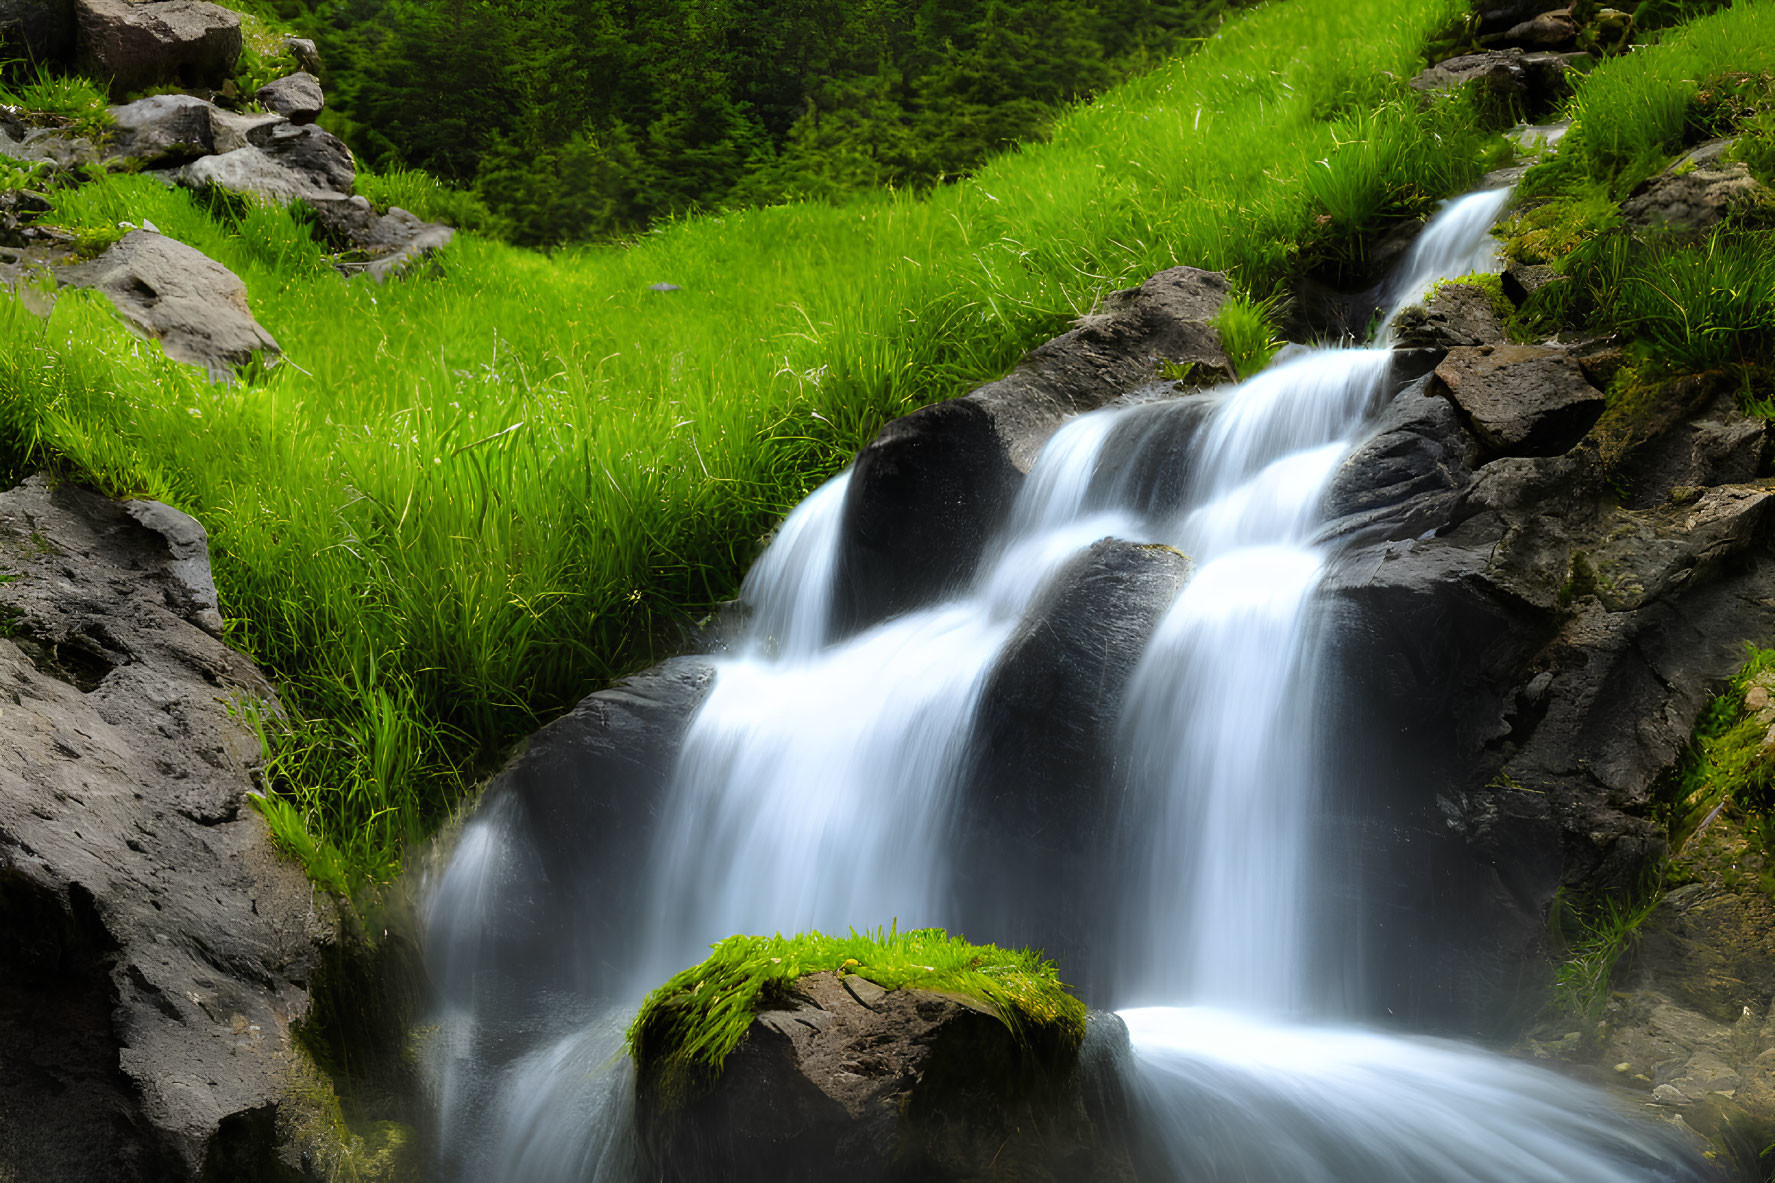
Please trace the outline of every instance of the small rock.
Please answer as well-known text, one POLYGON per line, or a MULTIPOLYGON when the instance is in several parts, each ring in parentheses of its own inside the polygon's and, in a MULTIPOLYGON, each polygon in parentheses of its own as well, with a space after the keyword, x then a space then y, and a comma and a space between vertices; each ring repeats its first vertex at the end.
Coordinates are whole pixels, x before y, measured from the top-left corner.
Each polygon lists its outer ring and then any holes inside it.
POLYGON ((678 285, 664 282, 659 282, 649 286, 648 290, 656 292, 675 292, 683 289, 678 285))
POLYGON ((1564 453, 1588 431, 1604 409, 1604 396, 1586 381, 1576 361, 1563 350, 1539 346, 1496 345, 1453 349, 1435 372, 1435 381, 1465 415, 1479 441, 1496 454, 1555 455, 1564 453))
POLYGON ((1579 28, 1568 9, 1546 12, 1513 26, 1502 35, 1503 42, 1526 49, 1549 50, 1568 48, 1576 42, 1579 28))
POLYGON ((296 124, 311 124, 325 108, 324 94, 317 78, 304 71, 268 83, 256 92, 256 97, 269 111, 284 116, 296 124))
POLYGON ((1622 205, 1623 217, 1637 227, 1693 233, 1710 229, 1737 209, 1771 200, 1771 192, 1751 176, 1747 165, 1742 162, 1720 163, 1716 162, 1682 172, 1667 172, 1642 184, 1622 205))
POLYGON ((1504 329, 1489 294, 1479 287, 1469 284, 1448 283, 1438 287, 1427 303, 1410 306, 1394 319, 1394 332, 1396 344, 1408 348, 1444 348, 1502 342, 1504 329))
POLYGON ((227 379, 233 366, 248 363, 256 356, 279 354, 277 342, 254 320, 247 302, 245 285, 231 271, 189 246, 151 231, 135 230, 90 262, 60 268, 57 278, 63 285, 97 289, 111 300, 126 323, 144 335, 160 341, 167 357, 205 367, 216 380, 227 379))
POLYGON ((1685 1106, 1690 1103, 1687 1097, 1675 1087, 1669 1084, 1662 1084, 1655 1087, 1652 1092, 1654 1099, 1659 1103, 1672 1106, 1685 1106))
POLYGON ((285 36, 283 43, 284 47, 291 55, 302 70, 317 77, 322 71, 321 60, 316 43, 311 39, 289 36, 285 36))
POLYGON ((1632 1065, 1628 1062, 1621 1062, 1614 1065, 1614 1071, 1618 1073, 1625 1074, 1629 1073, 1632 1065))
POLYGON ((1500 278, 1506 295, 1514 302, 1519 304, 1535 293, 1563 279, 1551 266, 1540 264, 1513 263, 1506 266, 1500 278))
POLYGON ((349 192, 355 179, 355 165, 349 149, 330 133, 314 124, 299 126, 281 122, 270 128, 261 146, 247 146, 220 155, 202 158, 184 167, 177 176, 180 183, 198 189, 214 187, 280 204, 300 199, 338 198, 349 192))
POLYGON ((1770 704, 1771 697, 1768 688, 1761 686, 1753 686, 1745 693, 1744 704, 1746 710, 1754 713, 1762 710, 1770 704))
POLYGON ((108 83, 115 98, 159 84, 220 87, 231 77, 243 47, 239 18, 234 12, 205 0, 154 0, 140 4, 124 0, 74 0, 78 32, 77 53, 83 72, 108 83))
POLYGON ((1475 83, 1487 94, 1503 97, 1522 95, 1530 89, 1521 49, 1487 50, 1488 51, 1451 58, 1428 68, 1410 80, 1409 85, 1420 92, 1456 89, 1469 83, 1475 83))
POLYGON ((210 113, 215 153, 222 154, 235 151, 245 147, 265 147, 270 143, 274 130, 288 121, 283 116, 268 112, 250 113, 238 113, 211 106, 210 113))

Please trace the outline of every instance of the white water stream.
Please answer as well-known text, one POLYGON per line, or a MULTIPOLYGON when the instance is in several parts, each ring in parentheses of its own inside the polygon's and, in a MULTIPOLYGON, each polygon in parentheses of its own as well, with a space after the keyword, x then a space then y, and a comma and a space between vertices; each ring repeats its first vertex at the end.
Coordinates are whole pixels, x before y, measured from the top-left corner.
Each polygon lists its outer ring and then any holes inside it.
MULTIPOLYGON (((1158 626, 1129 684, 1118 732, 1130 774, 1116 868, 1121 928, 1103 934, 1135 1052, 1140 1112, 1178 1179, 1272 1183, 1504 1183, 1692 1177, 1656 1138, 1579 1085, 1477 1050, 1307 1022, 1337 1005, 1316 983, 1306 957, 1326 876, 1315 849, 1318 810, 1330 787, 1316 778, 1320 638, 1313 599, 1330 554, 1314 543, 1324 491, 1391 387, 1389 351, 1311 350, 1241 385, 1156 406, 1110 408, 1074 419, 1048 442, 969 592, 834 642, 829 629, 847 478, 832 481, 795 511, 745 585, 751 631, 717 666, 715 682, 685 737, 652 850, 630 981, 610 982, 606 1016, 529 1040, 530 1051, 474 1069, 481 1014, 465 986, 439 1073, 446 1127, 481 1130, 455 1158, 461 1177, 547 1183, 629 1179, 635 1168, 627 1137, 629 1076, 615 1031, 642 993, 730 933, 952 924, 952 824, 966 784, 976 708, 1004 643, 1060 569, 1102 537, 1170 545, 1192 558, 1195 572, 1158 626), (1164 417, 1185 405, 1200 419, 1181 496, 1141 498, 1126 479, 1142 446, 1133 416, 1164 417)), ((493 815, 470 826, 432 904, 445 919, 433 960, 455 982, 501 859, 513 857, 493 815)), ((1437 281, 1487 266, 1490 228, 1508 194, 1480 193, 1452 204, 1425 232, 1404 266, 1396 306, 1437 281)))

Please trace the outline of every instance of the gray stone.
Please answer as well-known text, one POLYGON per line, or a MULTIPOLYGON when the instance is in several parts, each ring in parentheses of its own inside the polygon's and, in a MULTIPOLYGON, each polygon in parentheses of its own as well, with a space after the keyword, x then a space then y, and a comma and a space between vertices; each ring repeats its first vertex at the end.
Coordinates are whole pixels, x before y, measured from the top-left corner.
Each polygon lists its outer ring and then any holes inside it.
POLYGON ((0 155, 29 164, 47 163, 67 172, 83 169, 99 161, 99 153, 91 142, 83 137, 70 136, 55 128, 24 129, 23 138, 16 138, 7 130, 0 130, 0 155))
POLYGON ((350 152, 339 139, 314 124, 298 126, 281 121, 257 132, 260 142, 192 162, 178 172, 179 183, 198 189, 213 187, 277 204, 339 198, 350 191, 355 178, 355 166, 350 152))
POLYGON ((1668 171, 1644 183, 1622 204, 1623 217, 1633 226, 1692 234, 1711 229, 1731 213, 1756 204, 1768 205, 1775 195, 1751 176, 1747 165, 1741 162, 1715 162, 1693 169, 1668 171))
POLYGON ((194 580, 207 587, 201 528, 163 505, 118 502, 34 478, 0 496, 0 568, 18 576, 0 585, 0 737, 0 924, 8 945, 0 966, 0 1172, 9 1179, 77 1183, 130 1179, 196 1179, 216 1160, 265 1160, 293 1079, 291 1029, 309 1010, 308 985, 326 931, 302 871, 276 854, 258 812, 246 805, 260 745, 229 705, 276 711, 271 689, 250 663, 214 639, 194 580))
POLYGON ((78 55, 82 70, 108 86, 114 99, 151 86, 168 83, 191 87, 220 87, 232 74, 243 47, 239 16, 223 7, 201 0, 74 0, 78 27, 78 55))
POLYGON ((1544 264, 1531 264, 1512 262, 1506 265, 1500 277, 1506 294, 1518 305, 1534 293, 1564 279, 1552 267, 1544 264))
POLYGON ((1452 350, 1435 372, 1436 381, 1457 406, 1481 443, 1495 454, 1549 455, 1566 451, 1587 431, 1604 409, 1604 396, 1590 385, 1577 361, 1566 351, 1541 346, 1485 345, 1452 350))
POLYGON ((263 147, 270 143, 274 130, 288 121, 283 116, 268 112, 252 113, 236 113, 212 106, 210 113, 215 153, 224 154, 248 147, 263 147))
POLYGON ((1521 49, 1503 49, 1458 56, 1429 67, 1411 79, 1408 85, 1420 91, 1451 90, 1472 83, 1490 95, 1507 97, 1525 94, 1530 87, 1521 49))
POLYGON ((66 64, 74 53, 76 26, 73 0, 0 0, 0 46, 12 57, 24 58, 40 66, 57 66, 66 64))
POLYGON ((1502 342, 1504 329, 1488 293, 1475 285, 1448 283, 1440 286, 1426 303, 1411 306, 1401 312, 1394 322, 1395 339, 1398 345, 1409 348, 1446 348, 1502 342))
POLYGON ((291 36, 285 36, 283 44, 302 70, 317 77, 322 73, 321 59, 315 42, 310 39, 291 36))
POLYGON ((266 84, 256 92, 257 100, 270 111, 286 117, 296 124, 312 123, 325 107, 324 94, 317 78, 306 72, 299 72, 266 84))
POLYGON ((127 324, 144 335, 159 341, 168 357, 204 367, 218 380, 228 377, 231 367, 280 352, 276 342, 252 317, 244 284, 231 271, 185 244, 146 229, 131 232, 91 262, 60 268, 57 279, 64 285, 97 289, 109 297, 127 324))
POLYGON ((348 275, 366 274, 379 283, 401 273, 453 242, 454 231, 448 226, 427 222, 396 206, 379 215, 365 197, 311 199, 319 226, 330 242, 357 257, 335 263, 339 270, 348 275))
POLYGON ((135 159, 145 165, 178 163, 216 151, 216 139, 212 115, 218 110, 206 100, 183 94, 153 96, 110 110, 116 126, 106 155, 135 159))

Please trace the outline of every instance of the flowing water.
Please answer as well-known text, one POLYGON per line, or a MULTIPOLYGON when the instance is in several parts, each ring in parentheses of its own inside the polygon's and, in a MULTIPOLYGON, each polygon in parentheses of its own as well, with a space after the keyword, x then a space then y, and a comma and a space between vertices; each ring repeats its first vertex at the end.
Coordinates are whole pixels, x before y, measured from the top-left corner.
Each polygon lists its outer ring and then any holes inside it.
MULTIPOLYGON (((623 1023, 647 987, 700 958, 709 943, 733 933, 955 924, 971 902, 955 876, 957 817, 967 796, 977 712, 1006 641, 1086 547, 1105 537, 1172 546, 1191 558, 1193 573, 1148 640, 1115 720, 1106 720, 1128 778, 1105 877, 1116 920, 1100 933, 1104 999, 1121 1006, 1134 1044, 1134 1092, 1145 1127, 1175 1179, 1360 1183, 1697 1178, 1668 1145, 1578 1085, 1478 1050, 1335 1025, 1340 1000, 1320 987, 1309 954, 1330 872, 1315 844, 1323 802, 1338 791, 1316 776, 1322 635, 1314 596, 1332 553, 1315 539, 1325 490, 1393 386, 1390 352, 1380 348, 1306 351, 1239 386, 1154 404, 1118 405, 1070 421, 1044 448, 971 585, 943 602, 841 638, 831 628, 847 478, 833 480, 796 510, 746 582, 749 627, 725 657, 683 740, 652 837, 640 907, 608 962, 630 971, 583 975, 568 988, 527 992, 494 971, 527 892, 508 886, 527 855, 497 801, 469 826, 431 898, 431 953, 443 1014, 433 1056, 448 1165, 457 1177, 551 1183, 632 1178, 632 1078, 619 1041, 623 1023)), ((1392 295, 1397 310, 1438 280, 1488 266, 1491 225, 1509 195, 1484 192, 1451 204, 1414 246, 1392 295)))

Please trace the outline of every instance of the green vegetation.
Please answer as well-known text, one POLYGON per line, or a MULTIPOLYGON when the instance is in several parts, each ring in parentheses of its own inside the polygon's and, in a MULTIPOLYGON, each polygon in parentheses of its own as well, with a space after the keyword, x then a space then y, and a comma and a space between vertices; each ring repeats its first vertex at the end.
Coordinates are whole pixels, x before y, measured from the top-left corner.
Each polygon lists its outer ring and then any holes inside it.
POLYGON ((65 128, 69 133, 96 141, 106 135, 113 125, 104 92, 88 80, 77 76, 59 75, 43 69, 18 70, 11 79, 0 81, 0 103, 29 113, 28 118, 43 124, 65 128))
POLYGON ((897 928, 839 938, 816 933, 787 937, 734 936, 714 945, 709 959, 672 977, 648 996, 630 1029, 629 1044, 636 1064, 667 1097, 685 1098, 717 1074, 760 1008, 787 1003, 796 980, 813 973, 855 974, 889 990, 908 987, 954 994, 989 1004, 1029 1051, 1048 1063, 1075 1055, 1085 1035, 1086 1007, 1060 983, 1056 967, 1036 953, 970 944, 935 928, 900 933, 897 928))
POLYGON ((1573 1016, 1596 1018, 1606 1002, 1613 972, 1621 960, 1637 942, 1644 925, 1663 899, 1663 889, 1654 888, 1629 901, 1606 900, 1587 914, 1573 908, 1562 896, 1555 899, 1551 923, 1556 937, 1564 943, 1564 958, 1556 966, 1553 1002, 1556 1007, 1573 1016))
POLYGON ((1743 132, 1734 153, 1758 160, 1775 158, 1766 136, 1775 116, 1775 11, 1764 5, 1742 5, 1702 18, 1671 33, 1659 44, 1603 63, 1580 84, 1570 110, 1576 122, 1553 159, 1532 169, 1522 183, 1524 194, 1538 201, 1503 229, 1508 254, 1523 261, 1550 263, 1567 279, 1536 292, 1523 310, 1526 322, 1548 328, 1575 325, 1624 334, 1638 344, 1638 355, 1664 374, 1766 365, 1775 348, 1775 209, 1754 202, 1699 238, 1666 232, 1634 231, 1623 223, 1615 203, 1699 142, 1743 132))
MULTIPOLYGON (((272 826, 323 882, 359 888, 396 874, 404 845, 429 832, 515 741, 598 686, 680 648, 697 620, 733 593, 762 536, 890 418, 994 377, 1109 291, 1181 262, 1227 271, 1258 306, 1298 267, 1356 257, 1359 237, 1470 185, 1502 138, 1478 132, 1462 98, 1425 105, 1405 86, 1428 34, 1452 20, 1457 0, 1292 0, 1234 19, 1210 44, 1064 116, 1050 138, 927 195, 881 194, 844 206, 797 204, 671 222, 628 248, 581 248, 546 258, 468 234, 441 257, 437 275, 381 287, 340 280, 297 212, 203 201, 140 176, 114 175, 55 193, 51 220, 81 232, 146 220, 234 269, 289 362, 224 388, 129 335, 95 297, 67 292, 45 322, 11 302, 0 308, 0 439, 16 463, 49 463, 110 491, 159 497, 197 515, 209 528, 229 637, 277 679, 289 724, 268 730, 272 826)), ((1248 309, 1232 344, 1255 359, 1261 333, 1248 309)))
POLYGON ((1213 33, 1236 0, 830 0, 743 0, 714 6, 690 0, 254 0, 255 10, 280 13, 317 39, 328 69, 330 123, 376 168, 416 167, 478 192, 518 243, 553 244, 632 233, 663 217, 801 198, 835 199, 882 186, 919 189, 966 174, 999 152, 1042 137, 1063 109, 1213 33))
POLYGON ((1667 824, 1674 846, 1679 847, 1720 813, 1727 813, 1768 854, 1775 854, 1775 749, 1764 742, 1775 721, 1771 687, 1775 687, 1775 650, 1747 646, 1747 661, 1726 689, 1709 703, 1697 723, 1695 734, 1674 782, 1664 797, 1667 824))
POLYGON ((1225 351, 1239 380, 1249 378, 1266 367, 1283 342, 1277 335, 1275 320, 1281 297, 1274 296, 1261 300, 1254 300, 1242 292, 1235 292, 1226 300, 1214 321, 1225 351))

